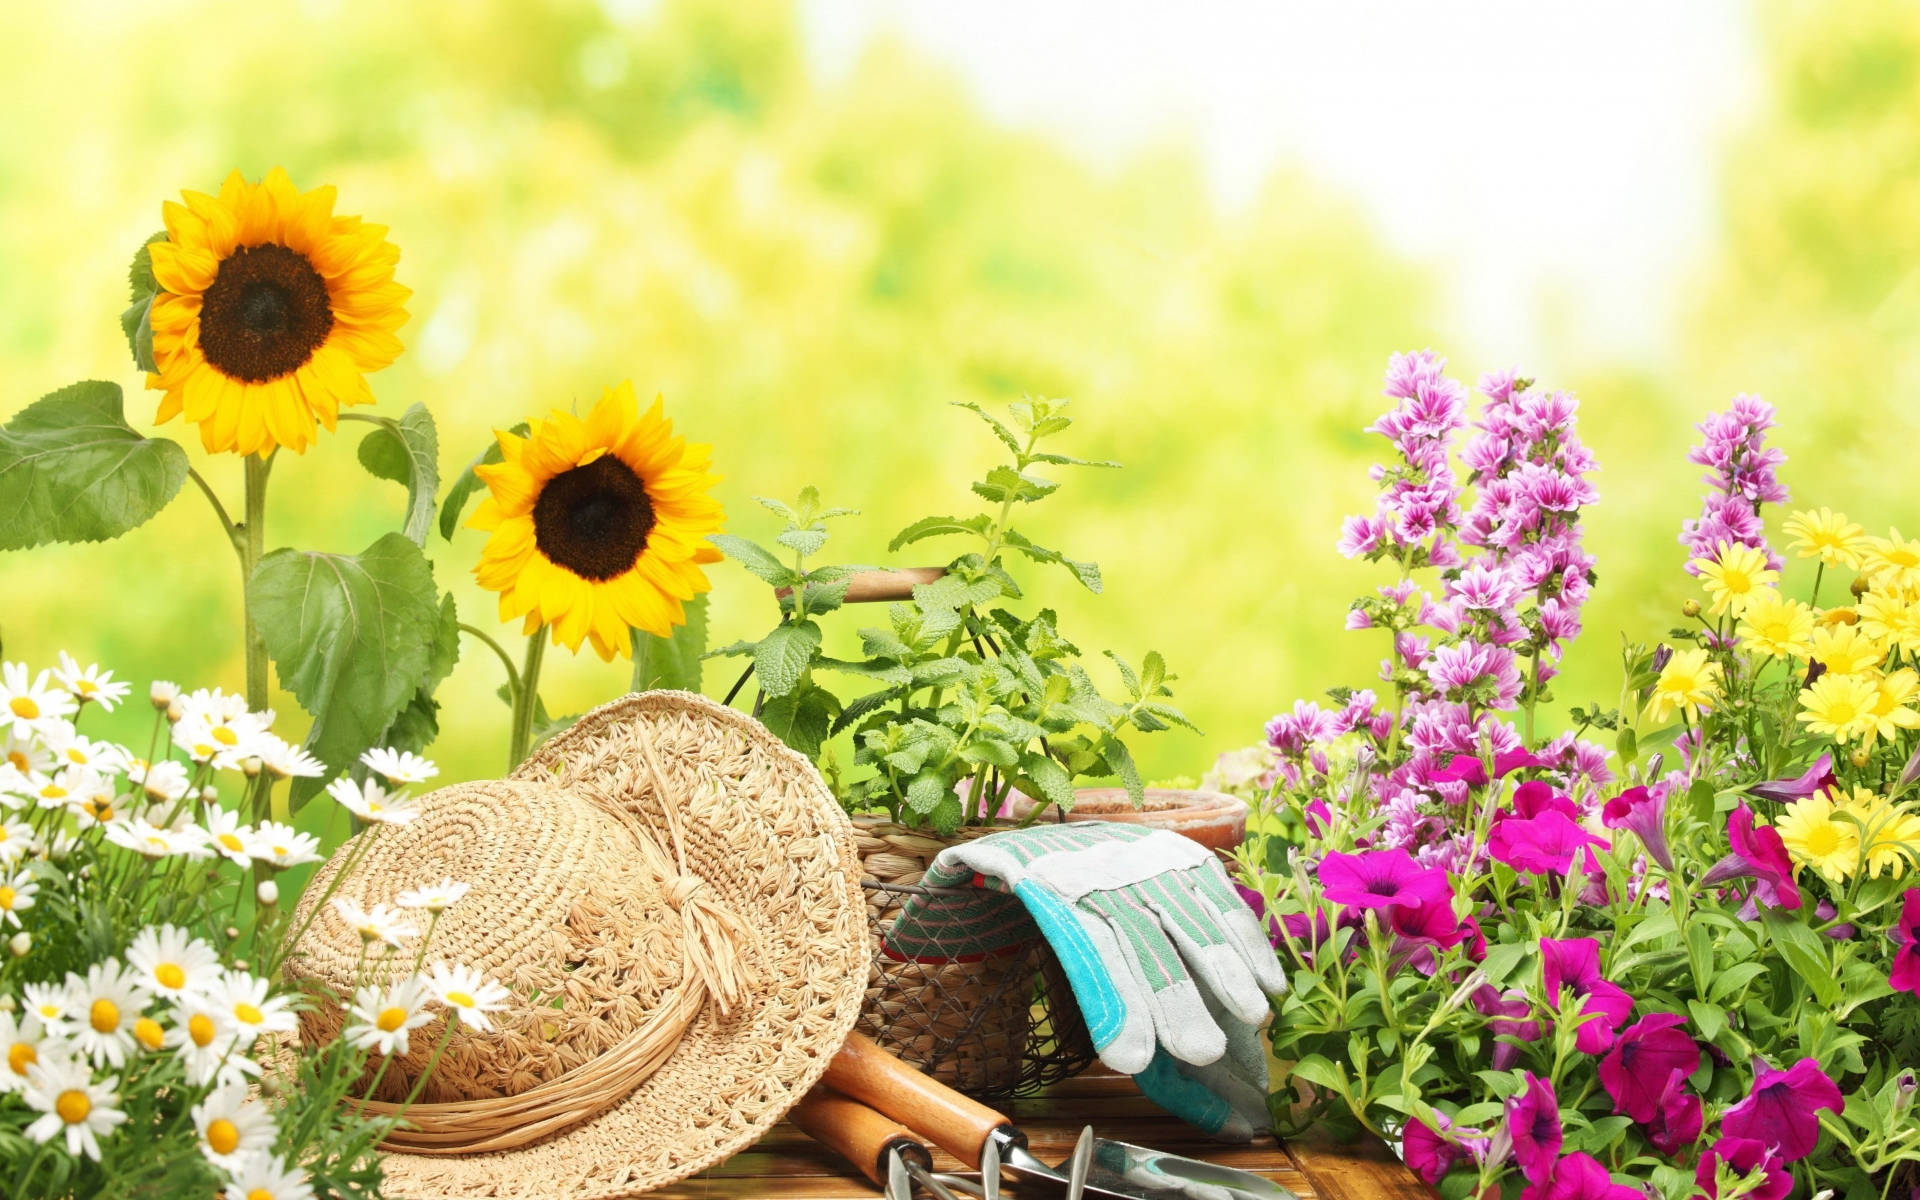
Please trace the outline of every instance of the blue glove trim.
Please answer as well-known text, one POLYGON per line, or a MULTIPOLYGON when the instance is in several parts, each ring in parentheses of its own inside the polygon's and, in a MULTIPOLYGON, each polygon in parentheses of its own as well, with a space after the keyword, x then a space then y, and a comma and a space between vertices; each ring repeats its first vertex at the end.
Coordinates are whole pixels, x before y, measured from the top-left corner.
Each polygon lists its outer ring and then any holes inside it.
POLYGON ((1171 1056, 1162 1048, 1157 1048, 1153 1059, 1146 1070, 1134 1076, 1135 1082, 1145 1096, 1166 1110, 1210 1134, 1217 1134, 1234 1114, 1227 1101, 1195 1080, 1178 1071, 1171 1056))
POLYGON ((1070 905, 1054 891, 1028 878, 1014 885, 1014 891, 1042 931, 1065 972, 1096 1050, 1105 1050, 1122 1032, 1126 1016, 1125 1004, 1111 982, 1104 965, 1070 905))

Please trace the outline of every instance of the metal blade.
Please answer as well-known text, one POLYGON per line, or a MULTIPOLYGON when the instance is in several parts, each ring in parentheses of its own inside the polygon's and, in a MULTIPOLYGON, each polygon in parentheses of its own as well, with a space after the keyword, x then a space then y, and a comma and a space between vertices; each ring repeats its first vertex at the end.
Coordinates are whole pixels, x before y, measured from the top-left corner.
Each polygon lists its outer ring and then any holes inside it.
POLYGON ((1070 1157, 1064 1165, 1068 1176, 1067 1191, 1067 1200, 1081 1200, 1085 1192, 1092 1159, 1094 1144, 1093 1130, 1090 1125, 1084 1127, 1077 1140, 1075 1148, 1070 1157))
POLYGON ((958 1200, 957 1196, 945 1186, 939 1177, 915 1164, 907 1164, 907 1169, 913 1180, 930 1192, 936 1200, 958 1200))
POLYGON ((1163 1197, 1180 1197, 1186 1200, 1299 1200, 1293 1192, 1256 1173, 1111 1140, 1098 1139, 1094 1142, 1087 1194, 1142 1200, 1163 1197))
POLYGON ((888 1151, 887 1162, 887 1182, 885 1190, 885 1200, 912 1200, 912 1185, 908 1172, 907 1165, 897 1149, 893 1149, 888 1151))
POLYGON ((1000 1146, 997 1140, 989 1139, 984 1148, 980 1165, 981 1193, 983 1200, 999 1200, 1001 1177, 1001 1159, 1000 1146))

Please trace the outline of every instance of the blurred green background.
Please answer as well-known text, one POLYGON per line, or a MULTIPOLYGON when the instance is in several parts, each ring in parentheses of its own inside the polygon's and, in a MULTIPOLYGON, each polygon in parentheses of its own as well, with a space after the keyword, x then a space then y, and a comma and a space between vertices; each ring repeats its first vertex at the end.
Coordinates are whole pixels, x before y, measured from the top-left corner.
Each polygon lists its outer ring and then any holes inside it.
MULTIPOLYGON (((997 448, 950 400, 999 404, 1027 392, 1074 397, 1080 420, 1067 451, 1125 462, 1123 472, 1072 474, 1029 523, 1035 539, 1103 565, 1104 596, 1040 568, 1024 576, 1084 650, 1163 651, 1179 676, 1177 699, 1207 731, 1139 742, 1149 775, 1197 774, 1294 698, 1370 677, 1382 637, 1341 632, 1347 603, 1382 579, 1333 552, 1341 515, 1370 507, 1380 375, 1390 351, 1437 346, 1464 380, 1512 362, 1510 349, 1478 344, 1448 293, 1448 267, 1390 249, 1361 208, 1305 166, 1277 168, 1249 204, 1219 205, 1190 146, 1167 138, 1099 170, 1054 138, 989 117, 961 79, 918 48, 881 39, 831 79, 809 66, 799 12, 774 4, 668 3, 629 14, 587 3, 401 0, 294 8, 186 0, 159 5, 10 5, 0 105, 0 417, 76 377, 120 380, 136 425, 154 412, 117 330, 127 258, 177 191, 284 164, 301 187, 337 183, 343 211, 390 224, 413 297, 403 360, 371 381, 385 414, 425 401, 440 423, 445 477, 483 447, 489 431, 628 378, 713 452, 734 531, 768 538, 777 524, 749 498, 818 485, 829 502, 861 508, 829 547, 842 561, 885 562, 889 535, 924 514, 973 509, 967 486, 997 448)), ((1604 500, 1586 516, 1601 583, 1559 699, 1612 701, 1620 631, 1657 637, 1687 591, 1674 534, 1699 501, 1691 424, 1741 390, 1778 404, 1796 499, 1843 508, 1872 527, 1920 524, 1920 7, 1860 0, 1754 8, 1759 92, 1716 155, 1717 200, 1683 287, 1671 352, 1637 357, 1585 350, 1579 327, 1557 329, 1549 385, 1577 390, 1604 500)), ((0 556, 0 629, 6 658, 46 664, 64 647, 133 679, 240 685, 236 565, 191 488, 159 519, 118 542, 0 556)), ((352 431, 275 466, 268 543, 353 552, 398 523, 402 490, 360 472, 352 431)), ((505 768, 497 662, 471 644, 446 689, 439 757, 451 779, 505 768)), ((714 568, 714 641, 757 636, 774 610, 744 571, 714 568)), ((623 690, 626 666, 549 657, 549 707, 569 712, 623 690)), ((429 547, 466 620, 492 628, 493 604, 469 580, 480 534, 429 547)), ((240 463, 230 457, 199 465, 237 508, 240 463)), ((1460 171, 1527 170, 1522 147, 1506 162, 1460 161, 1460 171)), ((710 664, 708 691, 724 690, 732 671, 710 664)))

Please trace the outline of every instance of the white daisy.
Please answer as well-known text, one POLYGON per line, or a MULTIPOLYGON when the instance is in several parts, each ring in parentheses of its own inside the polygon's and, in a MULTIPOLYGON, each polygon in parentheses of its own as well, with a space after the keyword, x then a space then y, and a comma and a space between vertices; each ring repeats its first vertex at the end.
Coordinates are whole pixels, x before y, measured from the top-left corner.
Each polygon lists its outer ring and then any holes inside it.
POLYGON ((40 1060, 42 1047, 48 1035, 44 1022, 32 1012, 18 1018, 9 1011, 0 1013, 0 1095, 19 1091, 24 1088, 28 1069, 40 1060))
POLYGON ((206 942, 173 925, 143 928, 135 937, 127 952, 127 960, 145 989, 169 1000, 210 991, 219 981, 222 968, 219 956, 206 942))
POLYGON ((64 768, 82 768, 97 772, 116 772, 122 770, 128 757, 125 748, 106 741, 97 741, 76 733, 52 745, 52 757, 64 768))
POLYGON ((242 1157, 238 1165, 231 1171, 230 1184, 225 1191, 225 1200, 314 1200, 314 1192, 304 1171, 298 1168, 288 1168, 280 1156, 257 1153, 242 1157))
POLYGON ((281 869, 322 861, 319 852, 320 840, 313 835, 299 831, 284 823, 267 821, 254 830, 249 850, 255 859, 281 869))
POLYGON ((14 928, 22 928, 22 923, 19 914, 33 907, 38 888, 30 873, 23 870, 10 876, 0 875, 0 929, 10 925, 14 928))
POLYGON ((127 683, 113 680, 111 671, 103 671, 96 663, 83 668, 64 650, 58 654, 59 664, 54 673, 61 686, 79 703, 96 702, 109 713, 129 694, 131 687, 127 683))
POLYGON ((423 782, 437 775, 439 770, 434 763, 411 752, 394 750, 387 748, 372 748, 361 754, 360 761, 375 773, 385 778, 393 786, 423 782))
POLYGON ((333 780, 328 786, 328 793, 363 821, 385 824, 407 824, 419 814, 417 803, 403 792, 390 792, 371 779, 357 785, 350 779, 344 777, 333 780))
POLYGON ((277 1131, 265 1104, 247 1101, 247 1086, 241 1084, 220 1087, 190 1110, 201 1150, 210 1161, 229 1171, 240 1165, 240 1155, 271 1150, 277 1131))
POLYGON ((32 828, 22 822, 0 820, 0 866, 7 865, 32 852, 36 844, 32 828))
POLYGON ((53 724, 77 710, 73 698, 66 692, 49 685, 50 672, 42 670, 37 677, 30 678, 26 664, 9 662, 0 665, 0 727, 9 728, 17 736, 24 737, 59 726, 53 724))
POLYGON ((5 760, 5 765, 24 779, 32 779, 52 771, 56 765, 53 750, 37 737, 15 734, 10 727, 0 739, 0 754, 5 760))
POLYGON ((127 1118, 116 1106, 118 1077, 109 1077, 94 1084, 89 1068, 82 1063, 50 1057, 29 1067, 27 1083, 21 1094, 28 1107, 44 1115, 25 1128, 25 1136, 43 1145, 64 1132, 68 1154, 100 1160, 99 1135, 109 1134, 127 1118))
POLYGON ((134 799, 132 794, 116 795, 111 787, 93 790, 74 797, 69 803, 68 810, 74 817, 76 826, 82 830, 119 821, 123 823, 131 816, 125 804, 134 799))
POLYGON ((184 857, 194 861, 213 856, 204 830, 190 824, 172 828, 160 827, 143 818, 134 818, 123 824, 105 825, 105 837, 114 844, 151 858, 184 857))
POLYGON ((222 1012, 205 996, 190 994, 183 997, 172 1009, 173 1027, 166 1031, 165 1044, 175 1049, 189 1084, 200 1087, 216 1080, 224 1086, 258 1075, 261 1067, 238 1049, 240 1037, 222 1018, 222 1012))
POLYGON ((340 896, 331 902, 332 909, 341 920, 358 933, 364 943, 381 942, 398 949, 403 939, 417 934, 418 930, 407 923, 402 915, 383 903, 375 904, 371 910, 364 909, 355 901, 340 896))
POLYGON ((442 912, 465 896, 470 889, 470 885, 445 878, 439 883, 401 892, 395 899, 400 908, 423 909, 431 913, 442 912))
POLYGON ((239 770, 246 759, 256 756, 254 733, 241 726, 226 724, 211 724, 196 720, 183 720, 174 725, 171 736, 174 745, 184 752, 195 764, 210 764, 220 770, 239 770))
POLYGON ((253 830, 241 824, 238 813, 216 806, 208 807, 206 815, 206 827, 209 843, 214 852, 241 866, 249 866, 252 861, 250 849, 253 830))
POLYGON ((140 785, 149 799, 158 803, 174 803, 185 797, 190 788, 190 777, 185 765, 170 759, 151 764, 139 759, 130 759, 126 772, 128 780, 140 785))
POLYGON ((221 1026, 234 1034, 241 1049, 249 1048, 257 1037, 263 1034, 288 1032, 295 1028, 298 1019, 285 996, 268 996, 269 983, 244 971, 227 970, 210 995, 221 1026))
POLYGON ((261 761, 263 768, 275 777, 281 779, 296 777, 320 777, 326 773, 326 765, 306 751, 268 732, 262 732, 255 742, 255 752, 261 761))
POLYGON ((39 1018, 51 1032, 64 1033, 77 1013, 76 998, 70 982, 77 977, 69 976, 68 981, 26 984, 23 990, 26 1013, 39 1018))
POLYGON ((68 984, 75 997, 74 1014, 69 1038, 76 1051, 100 1065, 121 1066, 134 1045, 133 1026, 151 999, 137 977, 118 961, 108 960, 91 966, 84 981, 70 973, 68 984))
POLYGON ((409 1050, 409 1031, 433 1019, 426 1009, 427 996, 424 981, 415 974, 388 988, 363 987, 356 990, 354 1003, 349 1009, 350 1020, 343 1033, 350 1045, 363 1049, 372 1049, 381 1055, 405 1054, 409 1050))
POLYGON ((436 961, 430 969, 426 982, 436 998, 458 1017, 461 1023, 482 1031, 490 1030, 492 1025, 487 1013, 501 1010, 510 995, 509 991, 471 967, 463 964, 455 966, 436 961))

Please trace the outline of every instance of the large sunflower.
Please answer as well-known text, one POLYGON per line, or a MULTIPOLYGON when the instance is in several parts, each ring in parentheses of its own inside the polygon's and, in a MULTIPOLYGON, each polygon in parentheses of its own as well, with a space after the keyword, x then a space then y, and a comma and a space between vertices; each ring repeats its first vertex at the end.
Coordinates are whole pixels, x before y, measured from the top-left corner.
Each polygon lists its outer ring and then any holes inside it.
POLYGON ((629 628, 664 636, 685 620, 683 603, 711 587, 700 565, 722 558, 705 537, 722 529, 724 512, 707 491, 719 478, 708 474, 711 447, 675 437, 658 400, 642 415, 630 382, 608 389, 584 419, 556 409, 546 420, 532 422, 528 437, 498 432, 503 462, 475 468, 489 490, 468 525, 491 532, 474 573, 481 586, 499 593, 502 620, 524 617, 527 634, 550 625, 554 642, 575 650, 588 638, 603 659, 630 653, 629 628))
POLYGON ((274 167, 260 184, 249 183, 236 171, 228 176, 217 197, 185 190, 185 204, 163 204, 167 238, 148 247, 158 291, 150 311, 156 372, 148 376, 148 388, 166 390, 155 419, 162 423, 182 413, 197 425, 208 452, 266 453, 281 445, 302 453, 315 436, 316 420, 333 430, 340 406, 374 402, 363 374, 389 365, 403 348, 394 332, 409 316, 403 306, 411 292, 392 278, 400 250, 386 240, 387 227, 333 215, 334 187, 298 192, 282 169, 274 167))

